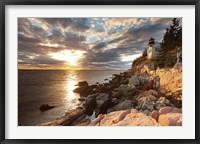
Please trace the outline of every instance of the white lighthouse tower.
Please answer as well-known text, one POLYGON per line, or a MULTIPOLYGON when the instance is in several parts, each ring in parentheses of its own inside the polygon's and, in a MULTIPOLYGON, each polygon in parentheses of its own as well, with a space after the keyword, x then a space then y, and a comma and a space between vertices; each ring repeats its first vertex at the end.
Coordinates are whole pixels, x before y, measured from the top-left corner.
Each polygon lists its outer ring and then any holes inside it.
POLYGON ((151 37, 149 40, 147 48, 147 58, 150 59, 155 58, 159 52, 160 47, 161 47, 160 43, 156 42, 155 43, 155 39, 151 37))

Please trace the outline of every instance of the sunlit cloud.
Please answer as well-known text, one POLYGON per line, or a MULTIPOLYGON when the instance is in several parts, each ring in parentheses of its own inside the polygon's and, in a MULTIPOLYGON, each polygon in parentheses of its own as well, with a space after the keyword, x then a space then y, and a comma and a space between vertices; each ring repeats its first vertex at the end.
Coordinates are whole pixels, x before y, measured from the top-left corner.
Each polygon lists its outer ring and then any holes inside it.
POLYGON ((49 47, 56 47, 54 48, 59 47, 61 47, 57 44, 45 43, 39 43, 39 45, 49 47))
POLYGON ((128 62, 132 61, 141 56, 141 54, 129 55, 128 56, 121 54, 121 58, 120 56, 122 62, 128 62))
POLYGON ((69 69, 73 68, 82 69, 129 69, 133 60, 140 56, 147 45, 147 42, 150 37, 154 37, 156 41, 161 42, 166 29, 170 24, 172 18, 133 18, 128 18, 18 18, 18 65, 20 69, 69 69))
POLYGON ((61 51, 56 53, 52 53, 48 54, 51 58, 58 60, 65 61, 70 65, 74 66, 78 65, 79 59, 80 61, 83 57, 83 54, 87 52, 84 51, 74 50, 63 50, 65 51, 61 51))

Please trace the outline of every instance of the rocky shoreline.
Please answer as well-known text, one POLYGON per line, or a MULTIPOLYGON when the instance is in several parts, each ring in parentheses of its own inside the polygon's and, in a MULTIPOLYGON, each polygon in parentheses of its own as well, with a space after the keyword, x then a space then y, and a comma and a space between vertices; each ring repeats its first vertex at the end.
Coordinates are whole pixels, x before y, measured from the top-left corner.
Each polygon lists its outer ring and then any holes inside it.
POLYGON ((178 126, 182 125, 182 66, 175 66, 172 68, 165 69, 161 69, 157 68, 156 70, 146 65, 141 66, 136 68, 134 72, 129 71, 118 74, 114 74, 111 79, 107 79, 106 78, 107 82, 103 84, 88 85, 87 81, 79 82, 74 92, 80 94, 80 99, 79 99, 82 103, 82 107, 78 107, 78 108, 67 113, 64 117, 50 122, 46 122, 38 124, 38 126, 56 125, 71 126, 126 126, 134 126, 138 125, 143 126, 178 126))

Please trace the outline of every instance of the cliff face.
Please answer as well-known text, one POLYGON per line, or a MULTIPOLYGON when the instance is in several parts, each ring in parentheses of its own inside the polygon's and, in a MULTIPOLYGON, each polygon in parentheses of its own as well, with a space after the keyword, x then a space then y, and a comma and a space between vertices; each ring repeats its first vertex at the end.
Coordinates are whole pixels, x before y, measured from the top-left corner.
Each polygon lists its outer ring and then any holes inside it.
MULTIPOLYGON (((90 125, 111 126, 158 126, 177 126, 182 125, 182 109, 181 111, 182 103, 182 67, 176 65, 172 68, 158 68, 155 70, 147 65, 141 65, 137 68, 135 73, 126 78, 128 84, 120 84, 119 87, 114 90, 114 94, 111 95, 110 102, 114 101, 117 103, 112 105, 107 105, 106 112, 100 112, 97 117, 90 125)), ((97 106, 97 108, 102 106, 107 102, 102 100, 102 105, 97 106)), ((86 102, 87 100, 93 96, 86 97, 86 102)), ((109 95, 107 95, 107 100, 109 100, 109 95)), ((98 93, 96 97, 99 97, 98 93)), ((94 96, 93 100, 95 100, 95 96, 94 96)), ((87 103, 86 105, 87 109, 88 107, 87 103)), ((96 108, 92 109, 96 111, 96 108)))
POLYGON ((162 69, 158 68, 155 70, 151 70, 146 66, 143 67, 140 71, 141 73, 145 73, 151 77, 157 78, 159 82, 159 87, 157 90, 164 94, 167 98, 175 103, 177 107, 181 107, 182 99, 182 66, 176 65, 172 68, 164 68, 162 69))
POLYGON ((119 85, 118 92, 124 91, 119 95, 126 95, 132 92, 127 100, 120 103, 122 107, 116 111, 115 107, 111 108, 113 112, 107 113, 107 115, 101 115, 94 120, 91 125, 102 126, 178 126, 182 125, 182 109, 181 111, 182 103, 182 67, 176 65, 172 68, 164 69, 157 68, 156 70, 153 70, 146 65, 144 65, 137 68, 136 72, 132 76, 128 78, 128 85, 129 89, 124 85, 119 85), (135 102, 132 106, 127 102, 135 102), (133 107, 135 109, 129 109, 133 107))
POLYGON ((182 66, 176 66, 176 65, 172 68, 161 68, 163 69, 157 68, 156 70, 152 70, 145 65, 141 68, 137 69, 138 73, 141 74, 145 74, 149 76, 150 78, 155 79, 155 78, 159 79, 159 90, 162 90, 167 92, 171 92, 173 93, 178 90, 182 90, 182 66))
POLYGON ((160 89, 163 89, 167 91, 168 92, 174 93, 174 92, 182 90, 182 67, 178 68, 172 68, 167 70, 157 69, 156 72, 156 77, 157 75, 160 79, 160 89))

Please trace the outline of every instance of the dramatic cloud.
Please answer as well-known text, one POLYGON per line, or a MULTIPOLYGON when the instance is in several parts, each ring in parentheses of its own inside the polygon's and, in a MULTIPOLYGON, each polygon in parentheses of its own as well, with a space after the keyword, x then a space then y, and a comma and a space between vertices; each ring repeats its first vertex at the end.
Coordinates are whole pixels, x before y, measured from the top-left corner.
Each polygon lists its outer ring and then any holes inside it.
POLYGON ((18 18, 18 60, 19 68, 24 69, 129 69, 133 60, 141 55, 147 44, 150 37, 154 37, 156 41, 161 42, 166 29, 171 23, 172 18, 18 18))

